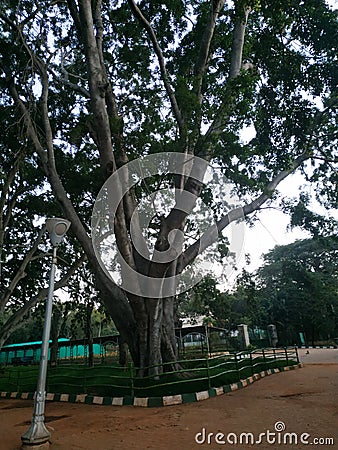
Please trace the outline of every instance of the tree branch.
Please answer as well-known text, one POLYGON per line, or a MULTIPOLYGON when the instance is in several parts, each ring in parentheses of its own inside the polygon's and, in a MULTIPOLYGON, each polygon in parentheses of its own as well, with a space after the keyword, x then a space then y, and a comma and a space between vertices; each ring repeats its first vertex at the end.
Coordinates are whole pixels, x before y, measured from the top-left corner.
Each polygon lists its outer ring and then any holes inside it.
POLYGON ((80 36, 82 32, 81 29, 81 22, 78 9, 75 0, 67 0, 68 8, 70 12, 74 22, 77 32, 78 32, 80 36))
POLYGON ((90 95, 88 90, 82 86, 78 85, 77 83, 73 83, 69 81, 69 74, 65 68, 64 67, 62 61, 60 69, 63 75, 64 76, 58 76, 55 72, 50 69, 49 70, 50 72, 54 74, 55 77, 59 79, 60 82, 69 87, 73 90, 73 91, 78 92, 84 96, 86 98, 90 98, 90 95))
POLYGON ((304 153, 295 159, 290 168, 282 171, 274 177, 266 187, 266 192, 263 193, 254 200, 242 207, 238 207, 230 211, 217 222, 215 227, 211 227, 193 244, 185 251, 178 267, 178 273, 181 273, 187 265, 191 263, 195 258, 207 248, 218 240, 219 233, 231 223, 241 219, 260 209, 260 208, 270 197, 280 183, 282 181, 293 172, 307 160, 312 156, 308 153, 304 153))
POLYGON ((194 72, 196 76, 195 89, 196 94, 199 100, 200 105, 202 102, 202 84, 204 75, 207 69, 208 62, 210 58, 209 52, 211 43, 214 33, 217 19, 222 8, 224 6, 225 0, 217 0, 212 2, 211 9, 207 26, 206 26, 202 37, 201 42, 198 59, 196 63, 194 72))
POLYGON ((145 29, 153 45, 154 50, 158 60, 163 83, 171 104, 174 115, 176 119, 181 136, 185 135, 184 134, 184 130, 185 126, 183 117, 181 112, 173 89, 170 83, 167 71, 163 54, 158 42, 156 35, 151 25, 144 16, 141 11, 133 0, 127 0, 130 6, 134 15, 145 29))
MULTIPOLYGON (((38 294, 33 297, 28 301, 8 319, 1 329, 1 339, 0 344, 6 341, 10 335, 19 324, 22 320, 25 315, 31 309, 38 303, 44 299, 45 299, 48 294, 48 288, 43 288, 38 294)), ((56 282, 54 287, 55 291, 66 286, 70 279, 84 262, 87 259, 84 253, 69 269, 65 275, 58 281, 56 282)), ((40 233, 44 231, 44 229, 40 231, 40 233)))
MULTIPOLYGON (((12 218, 12 213, 17 201, 18 197, 22 194, 23 190, 18 188, 14 193, 10 199, 9 194, 11 186, 15 179, 17 173, 19 169, 21 163, 25 155, 25 150, 23 146, 19 152, 19 154, 16 159, 11 170, 10 170, 8 175, 1 190, 0 203, 0 278, 2 273, 2 255, 4 248, 4 242, 6 231, 6 229, 12 218)), ((0 310, 1 308, 1 300, 0 302, 0 310)))
POLYGON ((81 22, 81 32, 78 39, 82 40, 86 57, 86 61, 88 69, 88 77, 90 97, 90 103, 94 118, 94 126, 98 149, 100 154, 100 159, 102 171, 105 178, 108 178, 116 168, 116 165, 113 153, 111 137, 111 132, 109 118, 106 106, 106 100, 107 80, 105 76, 105 71, 101 59, 97 40, 94 33, 94 20, 92 8, 92 2, 89 0, 79 0, 79 11, 81 22))
MULTIPOLYGON (((6 227, 10 218, 8 212, 4 221, 4 212, 6 203, 8 200, 9 192, 12 184, 19 169, 21 163, 24 158, 25 154, 25 148, 21 147, 18 153, 14 163, 7 176, 1 189, 0 204, 0 231, 6 227)), ((2 246, 2 242, 0 239, 0 249, 2 246)), ((8 208, 9 211, 13 208, 8 208)))
POLYGON ((239 75, 241 68, 242 64, 242 60, 244 41, 245 34, 248 17, 251 11, 251 7, 245 6, 241 6, 240 1, 238 6, 236 4, 236 17, 234 26, 233 39, 229 77, 230 80, 235 78, 239 75))
MULTIPOLYGON (((234 26, 230 68, 228 82, 239 76, 241 68, 245 33, 248 17, 251 11, 251 7, 243 6, 240 4, 236 6, 236 17, 234 26)), ((209 141, 220 135, 223 131, 228 119, 230 110, 233 106, 233 101, 231 90, 231 84, 227 87, 230 91, 227 100, 223 101, 215 115, 215 118, 202 139, 204 143, 209 141)), ((210 149, 208 147, 204 152, 206 158, 211 159, 210 149)))
POLYGON ((8 288, 6 288, 4 293, 0 299, 0 310, 2 310, 5 306, 12 295, 19 282, 27 276, 26 270, 27 266, 32 259, 34 254, 37 250, 42 238, 43 234, 46 231, 44 226, 39 232, 37 237, 34 242, 30 250, 26 254, 23 260, 20 265, 20 266, 15 275, 12 279, 8 288))

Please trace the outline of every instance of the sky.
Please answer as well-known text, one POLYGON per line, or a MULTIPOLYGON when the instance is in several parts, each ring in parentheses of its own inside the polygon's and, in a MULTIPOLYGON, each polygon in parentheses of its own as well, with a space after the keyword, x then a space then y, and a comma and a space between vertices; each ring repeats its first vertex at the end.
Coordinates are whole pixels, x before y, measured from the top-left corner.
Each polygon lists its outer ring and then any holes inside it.
MULTIPOLYGON (((261 266, 263 262, 262 255, 270 250, 277 245, 286 245, 296 241, 298 239, 303 239, 311 237, 309 233, 297 227, 291 230, 289 226, 290 222, 290 216, 276 209, 262 210, 258 215, 259 219, 255 223, 253 227, 245 226, 244 246, 239 264, 240 268, 244 267, 251 272, 261 266), (245 265, 245 253, 249 253, 251 260, 250 265, 245 265)), ((314 212, 324 215, 330 215, 338 221, 338 211, 326 211, 318 202, 314 200, 314 194, 313 189, 310 185, 305 183, 301 174, 296 172, 295 174, 291 175, 281 183, 278 189, 282 197, 293 198, 297 198, 301 187, 305 187, 307 192, 311 194, 313 199, 310 204, 310 209, 314 212)))
MULTIPOLYGON (((256 221, 253 227, 246 226, 245 230, 244 249, 244 253, 250 254, 251 264, 245 267, 250 271, 257 269, 263 263, 262 255, 270 250, 277 245, 285 245, 293 242, 298 239, 303 239, 310 236, 307 232, 298 228, 290 230, 289 226, 290 222, 290 216, 276 209, 269 209, 258 213, 259 220, 256 221)), ((301 177, 296 174, 290 176, 282 182, 279 190, 282 196, 289 197, 296 197, 301 183, 301 177)), ((243 266, 244 261, 243 255, 241 261, 241 266, 243 266)))

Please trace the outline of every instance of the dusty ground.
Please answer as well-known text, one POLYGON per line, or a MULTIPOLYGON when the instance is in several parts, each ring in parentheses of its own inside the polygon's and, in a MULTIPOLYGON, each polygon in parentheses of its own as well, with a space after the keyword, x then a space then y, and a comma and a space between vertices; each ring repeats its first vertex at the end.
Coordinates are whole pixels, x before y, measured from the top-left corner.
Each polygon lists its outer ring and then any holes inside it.
MULTIPOLYGON (((299 434, 296 439, 300 440, 302 433, 309 433, 303 437, 310 445, 314 438, 334 438, 334 446, 328 443, 320 445, 312 444, 312 448, 331 449, 338 449, 338 363, 338 350, 311 350, 308 355, 304 349, 300 355, 306 366, 298 370, 273 375, 265 378, 244 389, 202 402, 170 407, 152 408, 119 407, 61 403, 48 403, 46 407, 46 423, 52 434, 50 450, 130 450, 134 449, 173 450, 179 449, 186 450, 202 448, 215 449, 229 448, 286 449, 305 449, 310 447, 300 442, 296 445, 273 443, 275 428, 276 422, 283 422, 287 429, 279 434, 283 440, 285 431, 299 434), (266 434, 262 439, 264 443, 251 445, 234 443, 237 436, 244 432, 253 433, 257 441, 260 433, 266 433, 270 431, 270 445, 266 440, 266 434), (195 435, 204 429, 212 434, 209 445, 206 438, 204 443, 196 444, 195 435), (215 443, 215 434, 221 432, 224 436, 218 436, 218 440, 226 444, 215 443)), ((20 437, 28 428, 32 411, 32 401, 0 399, 0 450, 19 450, 21 441, 20 437)), ((203 443, 203 434, 198 434, 197 439, 203 443)))

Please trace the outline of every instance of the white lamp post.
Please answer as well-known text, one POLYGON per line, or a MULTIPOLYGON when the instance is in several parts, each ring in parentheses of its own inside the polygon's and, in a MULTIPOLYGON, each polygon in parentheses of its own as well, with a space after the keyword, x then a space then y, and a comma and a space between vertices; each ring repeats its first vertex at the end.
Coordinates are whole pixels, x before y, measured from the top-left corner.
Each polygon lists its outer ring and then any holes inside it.
POLYGON ((44 326, 42 340, 40 363, 37 387, 34 404, 34 408, 31 426, 26 433, 21 436, 22 444, 22 449, 40 449, 47 448, 49 444, 50 433, 47 429, 44 423, 45 400, 46 394, 45 390, 48 361, 48 355, 51 321, 55 274, 57 263, 56 251, 58 246, 62 243, 65 235, 71 224, 69 221, 62 218, 51 218, 46 220, 46 228, 49 234, 51 242, 53 246, 53 257, 49 280, 49 288, 46 306, 44 326))

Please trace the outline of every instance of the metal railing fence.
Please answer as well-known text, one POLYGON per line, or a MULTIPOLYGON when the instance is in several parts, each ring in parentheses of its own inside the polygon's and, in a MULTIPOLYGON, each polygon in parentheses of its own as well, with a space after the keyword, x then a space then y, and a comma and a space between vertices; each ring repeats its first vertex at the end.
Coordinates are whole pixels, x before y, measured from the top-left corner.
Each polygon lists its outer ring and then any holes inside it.
MULTIPOLYGON (((166 363, 159 366, 153 366, 143 369, 149 375, 138 377, 139 369, 131 364, 127 367, 113 366, 101 366, 89 367, 78 365, 52 367, 48 369, 47 380, 47 392, 60 393, 97 395, 115 397, 135 396, 140 397, 150 397, 195 392, 234 383, 260 372, 275 368, 298 364, 299 360, 297 348, 291 347, 283 348, 266 348, 219 355, 211 357, 207 356, 202 358, 181 360, 174 363, 166 363), (160 369, 160 373, 154 376, 155 369, 160 369)), ((38 369, 38 366, 21 366, 13 367, 5 366, 0 373, 0 392, 35 392, 38 369)))

